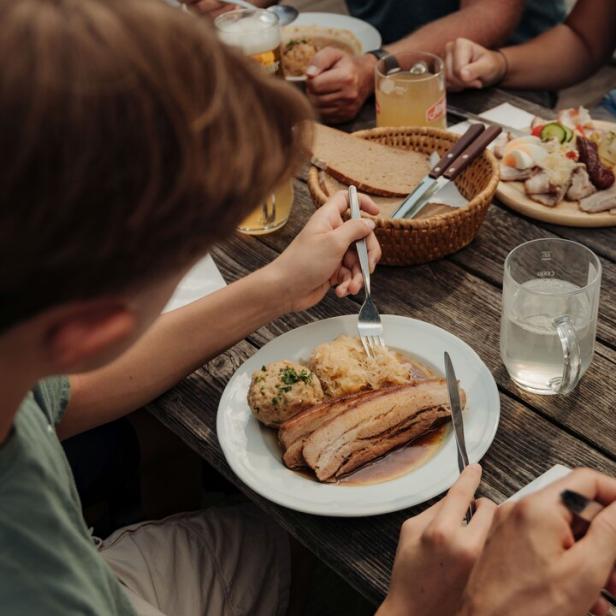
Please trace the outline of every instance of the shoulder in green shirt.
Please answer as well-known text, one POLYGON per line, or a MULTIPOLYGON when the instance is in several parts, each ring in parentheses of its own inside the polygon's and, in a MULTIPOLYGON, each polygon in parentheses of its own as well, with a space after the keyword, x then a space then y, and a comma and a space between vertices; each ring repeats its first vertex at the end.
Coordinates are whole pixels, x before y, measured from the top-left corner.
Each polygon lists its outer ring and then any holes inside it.
POLYGON ((69 399, 69 384, 66 378, 52 378, 41 382, 28 394, 16 415, 13 432, 0 447, 0 612, 9 615, 121 615, 134 615, 133 610, 120 585, 97 552, 81 514, 81 507, 69 465, 53 427, 60 419, 69 399))

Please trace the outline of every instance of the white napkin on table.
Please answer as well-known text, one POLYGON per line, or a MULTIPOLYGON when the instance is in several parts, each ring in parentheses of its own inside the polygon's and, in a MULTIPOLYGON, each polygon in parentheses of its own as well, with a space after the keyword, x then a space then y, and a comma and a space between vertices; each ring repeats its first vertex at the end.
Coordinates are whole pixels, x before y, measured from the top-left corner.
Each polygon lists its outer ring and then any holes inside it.
POLYGON ((513 502, 517 501, 527 496, 568 475, 572 470, 568 467, 563 465, 557 464, 528 484, 510 497, 506 502, 512 501, 513 502))
POLYGON ((167 312, 179 308, 226 286, 224 279, 210 255, 208 254, 194 266, 180 282, 173 295, 162 312, 167 312))
MULTIPOLYGON (((529 129, 534 118, 534 116, 526 111, 507 103, 504 103, 480 114, 481 117, 521 130, 529 129)), ((470 123, 465 121, 448 127, 449 131, 460 134, 464 133, 470 126, 470 123)))

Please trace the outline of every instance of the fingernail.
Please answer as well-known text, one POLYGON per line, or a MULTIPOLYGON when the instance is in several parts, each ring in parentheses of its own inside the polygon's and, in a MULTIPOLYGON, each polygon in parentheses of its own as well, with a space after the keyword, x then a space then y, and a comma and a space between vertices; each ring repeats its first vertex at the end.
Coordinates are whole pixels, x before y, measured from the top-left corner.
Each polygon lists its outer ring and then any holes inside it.
POLYGON ((305 70, 306 75, 312 77, 316 76, 319 72, 319 68, 313 65, 311 65, 305 70))
POLYGON ((461 74, 464 79, 469 79, 471 76, 470 70, 467 68, 465 68, 461 70, 461 74))
POLYGON ((363 219, 364 224, 369 227, 370 230, 374 230, 376 226, 376 224, 374 220, 370 219, 363 219))

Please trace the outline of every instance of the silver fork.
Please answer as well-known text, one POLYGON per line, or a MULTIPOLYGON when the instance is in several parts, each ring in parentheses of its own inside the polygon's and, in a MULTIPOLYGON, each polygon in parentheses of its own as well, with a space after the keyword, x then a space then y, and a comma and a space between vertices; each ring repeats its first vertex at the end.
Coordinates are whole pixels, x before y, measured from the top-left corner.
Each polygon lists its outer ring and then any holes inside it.
MULTIPOLYGON (((361 342, 368 357, 374 359, 376 347, 386 348, 383 338, 383 327, 379 313, 371 297, 370 272, 367 247, 365 239, 355 242, 364 284, 365 298, 359 313, 357 327, 361 342)), ((361 217, 356 187, 351 185, 348 190, 348 195, 352 218, 357 219, 361 217)))

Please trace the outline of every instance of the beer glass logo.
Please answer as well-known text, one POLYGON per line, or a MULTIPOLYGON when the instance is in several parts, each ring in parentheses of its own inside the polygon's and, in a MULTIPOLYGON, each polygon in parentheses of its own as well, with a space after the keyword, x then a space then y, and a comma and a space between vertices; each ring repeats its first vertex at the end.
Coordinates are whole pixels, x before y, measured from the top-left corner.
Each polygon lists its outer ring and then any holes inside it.
POLYGON ((426 121, 430 122, 434 122, 440 118, 445 114, 446 108, 445 96, 443 96, 430 106, 426 111, 426 121))

